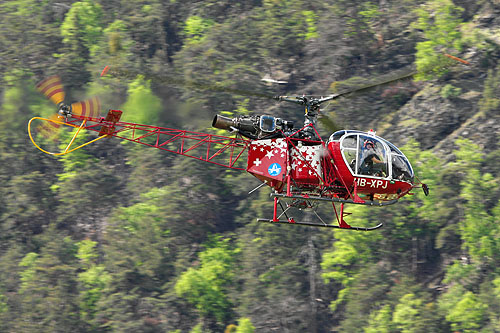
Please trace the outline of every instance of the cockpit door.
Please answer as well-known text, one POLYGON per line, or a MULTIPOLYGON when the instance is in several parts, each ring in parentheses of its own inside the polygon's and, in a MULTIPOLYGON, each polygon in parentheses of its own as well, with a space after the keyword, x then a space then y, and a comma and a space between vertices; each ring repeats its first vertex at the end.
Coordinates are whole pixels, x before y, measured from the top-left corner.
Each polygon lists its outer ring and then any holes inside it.
POLYGON ((383 178, 387 178, 389 175, 387 156, 387 149, 384 143, 371 136, 359 135, 358 138, 358 162, 357 173, 358 175, 371 176, 383 178))
POLYGON ((389 177, 390 169, 388 166, 388 147, 381 141, 374 137, 357 133, 345 135, 341 140, 341 150, 346 164, 349 168, 352 174, 358 176, 368 176, 381 178, 385 178, 389 177))
POLYGON ((353 175, 357 174, 357 170, 358 148, 357 150, 358 144, 358 135, 353 134, 344 137, 341 141, 341 149, 344 160, 346 164, 350 170, 353 175))

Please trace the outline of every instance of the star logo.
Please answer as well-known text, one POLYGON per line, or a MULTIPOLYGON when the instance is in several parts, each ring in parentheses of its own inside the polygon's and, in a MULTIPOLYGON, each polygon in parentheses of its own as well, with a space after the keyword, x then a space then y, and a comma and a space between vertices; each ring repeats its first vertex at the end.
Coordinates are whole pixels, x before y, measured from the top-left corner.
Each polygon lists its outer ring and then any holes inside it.
POLYGON ((261 161, 257 158, 254 162, 255 165, 258 166, 263 163, 261 162, 263 161, 261 161))
POLYGON ((280 164, 276 163, 274 163, 269 166, 268 171, 269 175, 274 176, 278 176, 281 172, 281 168, 280 164))

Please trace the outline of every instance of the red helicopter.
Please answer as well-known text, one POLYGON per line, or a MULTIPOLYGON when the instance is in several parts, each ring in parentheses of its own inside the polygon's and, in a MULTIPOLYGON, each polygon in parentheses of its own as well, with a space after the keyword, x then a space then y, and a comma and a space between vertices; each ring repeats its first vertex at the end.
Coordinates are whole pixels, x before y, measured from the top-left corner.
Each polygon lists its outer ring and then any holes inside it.
POLYGON ((237 170, 247 171, 262 182, 255 190, 266 185, 272 188, 271 196, 274 201, 272 218, 256 220, 260 222, 281 223, 350 230, 369 231, 382 227, 383 223, 371 227, 351 226, 343 218, 350 213, 344 211, 345 204, 357 204, 373 206, 384 206, 393 204, 416 187, 422 187, 426 196, 430 192, 426 185, 415 181, 415 175, 410 162, 396 146, 371 131, 340 130, 333 133, 326 141, 321 138, 316 127, 321 104, 342 96, 352 91, 322 97, 306 96, 274 96, 276 100, 294 103, 304 106, 305 122, 297 129, 291 121, 267 115, 240 116, 233 118, 216 115, 212 123, 213 127, 226 130, 236 135, 232 137, 120 121, 122 110, 109 110, 105 118, 99 115, 100 101, 96 98, 68 105, 64 103, 65 94, 59 77, 53 76, 37 84, 37 89, 58 106, 58 113, 50 118, 33 117, 28 124, 28 133, 34 145, 43 152, 55 156, 67 154, 103 138, 115 137, 237 170), (31 132, 32 123, 35 119, 45 123, 38 127, 46 131, 65 126, 77 129, 66 148, 57 154, 43 149, 35 141, 31 132), (327 202, 332 204, 337 224, 326 224, 316 211, 318 203, 327 202), (294 209, 311 210, 318 218, 318 223, 297 221, 291 215, 294 209), (97 137, 77 147, 73 147, 76 138, 82 129, 97 133, 97 137), (339 211, 334 203, 340 203, 339 211))

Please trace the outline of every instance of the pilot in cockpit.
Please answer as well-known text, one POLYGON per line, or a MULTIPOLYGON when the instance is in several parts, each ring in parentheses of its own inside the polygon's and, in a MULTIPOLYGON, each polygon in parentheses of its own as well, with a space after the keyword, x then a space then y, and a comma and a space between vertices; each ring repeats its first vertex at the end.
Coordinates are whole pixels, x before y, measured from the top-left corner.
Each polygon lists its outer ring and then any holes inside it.
POLYGON ((365 175, 370 175, 380 177, 387 177, 386 168, 386 164, 383 160, 378 154, 375 148, 375 143, 369 139, 365 139, 361 153, 361 159, 360 157, 361 164, 359 167, 359 173, 365 175))

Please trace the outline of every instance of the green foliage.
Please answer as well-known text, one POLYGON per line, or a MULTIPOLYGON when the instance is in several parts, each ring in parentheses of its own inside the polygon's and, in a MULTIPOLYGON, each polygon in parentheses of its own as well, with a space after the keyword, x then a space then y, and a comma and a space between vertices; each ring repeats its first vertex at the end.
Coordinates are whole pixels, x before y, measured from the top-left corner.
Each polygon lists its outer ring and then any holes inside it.
MULTIPOLYGON (((84 149, 79 149, 71 153, 63 155, 59 157, 62 162, 64 173, 59 174, 59 180, 63 182, 77 176, 80 171, 91 167, 91 166, 96 160, 84 149)), ((74 129, 70 132, 64 131, 60 132, 60 138, 59 151, 64 152, 77 130, 78 129, 74 129)), ((77 147, 90 140, 85 132, 80 132, 73 143, 71 148, 77 147)), ((52 190, 57 190, 58 186, 54 186, 52 190)))
POLYGON ((363 2, 359 11, 359 15, 360 19, 371 32, 375 30, 379 30, 379 23, 381 19, 382 14, 382 10, 379 9, 379 5, 374 3, 370 1, 363 2))
POLYGON ((97 259, 98 255, 95 251, 94 249, 97 243, 93 241, 86 239, 76 244, 78 247, 78 251, 76 255, 77 257, 85 268, 89 268, 96 259, 97 259))
MULTIPOLYGON (((443 132, 427 137, 433 123, 416 136, 429 151, 410 139, 402 148, 420 178, 432 189, 428 198, 418 189, 391 207, 348 207, 347 222, 358 225, 385 224, 384 228, 370 234, 255 223, 255 218, 273 216, 268 187, 246 196, 260 182, 248 175, 111 139, 101 141, 63 157, 46 156, 31 146, 26 135, 26 121, 34 115, 49 116, 56 109, 32 87, 40 79, 56 73, 62 76, 69 102, 100 94, 104 109, 123 107, 125 121, 205 131, 213 115, 225 109, 225 115, 265 113, 300 123, 296 107, 270 104, 263 96, 294 93, 319 94, 336 80, 359 86, 378 73, 407 65, 414 58, 415 38, 407 29, 413 19, 426 40, 416 44, 418 69, 430 76, 453 61, 442 53, 474 55, 473 70, 492 67, 487 76, 461 68, 460 88, 453 86, 455 72, 445 75, 440 97, 475 96, 468 90, 485 85, 481 96, 466 101, 481 120, 497 121, 499 76, 494 28, 481 13, 489 13, 484 0, 461 9, 449 1, 337 1, 272 0, 237 2, 228 0, 188 1, 54 1, 15 0, 0 2, 0 77, 0 271, 0 332, 217 332, 290 331, 397 332, 500 331, 500 282, 498 267, 500 248, 499 156, 493 133, 484 126, 480 136, 468 128, 470 139, 493 144, 482 149, 471 141, 459 139, 457 152, 447 151, 449 145, 436 144, 443 132), (287 77, 288 85, 267 86, 259 80, 266 74, 287 77), (119 67, 132 75, 98 77, 104 66, 119 67), (184 78, 202 85, 178 86, 184 78)), ((399 86, 394 91, 407 91, 398 105, 381 104, 379 93, 335 104, 336 117, 354 128, 370 128, 391 111, 394 122, 422 101, 422 94, 402 110, 396 110, 420 88, 399 86)), ((383 135, 397 143, 407 139, 405 129, 392 127, 383 135)), ((414 125, 426 122, 417 114, 399 124, 414 125)), ((327 222, 334 219, 330 206, 318 212, 327 222)), ((78 136, 75 146, 95 137, 90 133, 78 136)), ((295 219, 315 218, 306 212, 298 212, 295 219)), ((471 114, 458 111, 460 122, 471 114)), ((61 138, 66 143, 72 136, 67 132, 61 138)))
MULTIPOLYGON (((341 284, 343 288, 338 294, 336 300, 332 301, 330 306, 333 311, 344 301, 360 273, 360 268, 374 259, 376 255, 377 244, 380 240, 381 235, 376 233, 334 233, 335 240, 331 251, 325 251, 321 265, 323 271, 322 276, 326 282, 334 281, 341 284)), ((353 214, 353 218, 348 222, 353 225, 365 225, 371 221, 373 222, 373 217, 366 207, 359 206, 349 209, 353 214)))
POLYGON ((476 332, 482 325, 485 318, 486 305, 482 304, 472 292, 467 291, 448 313, 446 319, 452 323, 451 326, 453 330, 460 331, 467 333, 476 332))
MULTIPOLYGON (((79 305, 81 317, 88 323, 92 323, 97 311, 97 304, 103 295, 103 291, 111 281, 111 277, 103 265, 97 264, 98 254, 95 248, 98 243, 90 240, 84 240, 78 243, 77 242, 78 250, 76 256, 80 261, 82 271, 78 273, 78 279, 80 295, 79 296, 80 301, 79 305)), ((97 324, 91 324, 95 328, 97 324)))
MULTIPOLYGON (((59 159, 62 163, 64 169, 58 175, 58 181, 53 184, 51 188, 56 197, 63 205, 56 207, 57 217, 57 223, 70 229, 81 238, 83 229, 93 228, 97 225, 99 220, 103 218, 102 214, 113 207, 113 203, 118 200, 117 191, 120 187, 120 183, 115 173, 103 163, 89 153, 85 147, 68 154, 60 156, 59 159), (99 197, 106 198, 106 204, 98 200, 99 197), (93 178, 96 181, 88 181, 93 178)), ((63 151, 73 136, 71 132, 62 135, 62 142, 60 146, 61 151, 63 151)), ((89 140, 86 133, 80 133, 73 143, 75 147, 89 140)))
POLYGON ((387 304, 383 306, 378 310, 371 312, 368 324, 364 329, 364 333, 390 333, 394 331, 395 324, 392 321, 392 311, 391 306, 387 304))
MULTIPOLYGON (((38 171, 28 172, 23 175, 12 175, 2 188, 2 201, 3 209, 0 209, 0 218, 2 222, 0 226, 2 230, 3 242, 7 243, 9 239, 20 241, 33 245, 35 235, 41 233, 43 229, 50 221, 54 215, 54 210, 52 209, 56 203, 56 201, 50 188, 52 177, 48 174, 44 174, 38 171)), ((9 159, 2 162, 11 170, 19 167, 14 163, 10 163, 9 159)))
POLYGON ((110 281, 110 277, 102 265, 93 265, 85 271, 78 274, 78 279, 81 284, 81 301, 80 308, 82 312, 82 317, 88 320, 88 316, 93 317, 96 311, 96 305, 102 295, 104 289, 110 281))
POLYGON ((465 218, 464 222, 461 226, 461 232, 464 242, 464 246, 468 251, 474 260, 480 261, 489 258, 495 262, 498 260, 497 255, 500 245, 498 242, 498 228, 494 218, 488 211, 484 201, 483 197, 488 195, 497 185, 492 175, 487 173, 482 175, 476 170, 470 170, 468 175, 463 184, 464 188, 461 196, 468 201, 465 206, 465 218))
POLYGON ((21 293, 28 288, 29 284, 34 281, 36 276, 35 265, 38 258, 38 253, 29 253, 19 262, 19 266, 26 268, 20 273, 20 279, 22 283, 20 291, 21 293))
POLYGON ((9 330, 8 326, 10 321, 9 318, 9 306, 7 303, 8 300, 6 296, 0 291, 0 330, 4 331, 8 331, 9 330))
POLYGON ((303 34, 305 40, 316 38, 319 36, 317 29, 317 25, 318 15, 316 15, 314 11, 308 10, 304 11, 302 11, 306 24, 307 28, 307 32, 303 34))
POLYGON ((1 294, 0 295, 0 314, 4 313, 8 311, 8 305, 6 304, 7 298, 5 295, 1 294))
POLYGON ((498 68, 495 70, 488 70, 488 75, 485 81, 484 86, 484 91, 483 96, 479 104, 481 110, 487 114, 493 114, 498 111, 500 104, 499 94, 500 78, 500 71, 498 68))
POLYGON ((61 39, 59 27, 60 22, 57 16, 53 15, 48 16, 48 11, 51 11, 52 2, 48 1, 23 0, 4 2, 0 3, 0 11, 2 18, 0 25, 1 34, 0 39, 0 77, 13 70, 18 70, 27 71, 33 73, 39 73, 54 67, 55 60, 53 56, 54 50, 61 46, 61 39))
POLYGON ((478 272, 476 266, 470 264, 464 260, 460 261, 456 260, 453 264, 448 267, 447 266, 446 277, 444 280, 445 283, 459 283, 464 286, 470 286, 474 284, 476 280, 478 272))
POLYGON ((82 324, 78 316, 78 306, 75 301, 77 292, 75 277, 76 273, 75 258, 76 250, 74 242, 68 237, 64 237, 51 227, 44 235, 45 246, 40 254, 31 253, 24 257, 20 264, 25 269, 20 273, 22 282, 19 303, 20 309, 19 320, 14 323, 14 331, 53 331, 58 330, 73 331, 82 324))
MULTIPOLYGON (((487 317, 487 305, 482 302, 478 296, 478 295, 466 289, 461 284, 453 284, 446 293, 441 296, 439 302, 439 308, 445 313, 447 321, 451 323, 451 328, 455 331, 472 332, 476 332, 486 323, 487 317)), ((492 293, 491 289, 488 293, 492 293)))
POLYGON ((57 58, 57 73, 63 77, 70 76, 73 80, 65 82, 65 89, 80 88, 86 83, 90 81, 91 75, 90 71, 86 67, 90 59, 96 54, 99 49, 99 43, 102 37, 104 22, 103 12, 100 4, 93 1, 84 0, 73 4, 64 19, 63 23, 59 26, 62 42, 62 46, 56 49, 52 50, 53 56, 57 58))
POLYGON ((281 55, 285 55, 292 56, 294 48, 301 47, 304 41, 309 39, 318 37, 317 28, 317 16, 316 12, 312 10, 308 10, 308 3, 300 0, 284 1, 265 0, 262 7, 255 11, 254 17, 252 17, 255 21, 250 24, 255 24, 259 34, 253 37, 258 36, 259 44, 267 46, 257 49, 261 56, 275 58, 281 55))
POLYGON ((253 333, 255 329, 250 319, 248 318, 241 318, 239 319, 238 320, 238 325, 236 329, 235 333, 253 333))
POLYGON ((400 301, 396 306, 393 315, 393 320, 394 322, 402 333, 418 332, 419 331, 423 332, 424 327, 418 327, 417 323, 419 319, 420 313, 423 309, 422 308, 422 300, 418 298, 413 294, 410 293, 403 296, 400 301))
MULTIPOLYGON (((0 121, 0 128, 4 131, 9 130, 7 129, 13 125, 11 124, 16 124, 16 116, 18 116, 20 103, 22 103, 24 93, 23 89, 19 86, 8 87, 8 88, 4 90, 4 94, 2 100, 1 107, 1 111, 2 117, 0 121)), ((9 75, 5 78, 9 81, 9 75)), ((5 142, 4 140, 1 141, 5 142)))
POLYGON ((109 54, 113 55, 123 50, 127 51, 131 48, 133 43, 130 40, 130 38, 127 38, 127 28, 126 23, 122 20, 117 19, 111 23, 104 29, 103 33, 107 37, 108 41, 108 50, 109 54))
POLYGON ((187 36, 187 41, 190 43, 194 43, 198 42, 202 39, 204 34, 214 25, 214 21, 210 19, 206 19, 199 16, 195 15, 188 17, 185 23, 184 31, 187 36))
POLYGON ((141 124, 153 124, 157 123, 159 115, 163 108, 161 101, 151 90, 150 81, 146 80, 140 74, 136 79, 131 82, 128 87, 128 99, 122 107, 125 112, 122 121, 135 122, 141 124))
POLYGON ((163 287, 169 280, 175 272, 175 252, 179 250, 171 236, 166 216, 172 220, 174 214, 170 215, 163 208, 164 203, 168 202, 169 193, 166 188, 154 188, 140 196, 135 203, 127 207, 121 207, 112 212, 106 232, 103 236, 104 243, 101 249, 106 255, 102 266, 96 263, 95 269, 82 278, 90 278, 91 283, 89 291, 98 291, 87 296, 99 296, 99 300, 90 304, 96 304, 93 323, 98 323, 106 329, 113 330, 127 329, 133 331, 145 331, 150 324, 159 325, 160 321, 165 319, 161 313, 165 311, 157 296, 162 293, 163 287))
POLYGON ((199 323, 193 327, 190 331, 190 333, 203 333, 203 323, 199 323))
POLYGON ((163 261, 169 256, 170 252, 167 245, 170 232, 168 225, 163 217, 162 205, 165 198, 168 194, 166 188, 160 189, 153 189, 148 192, 141 195, 141 201, 128 207, 122 207, 115 212, 112 226, 109 231, 113 237, 119 237, 127 242, 123 244, 110 244, 110 250, 113 254, 113 266, 124 266, 153 281, 157 280, 157 275, 161 275, 168 270, 168 266, 163 266, 163 261), (148 246, 143 246, 145 242, 148 246))
POLYGON ((446 84, 441 90, 440 93, 441 97, 442 97, 445 99, 453 98, 454 97, 458 97, 462 92, 461 88, 457 87, 454 86, 450 84, 446 84))
POLYGON ((71 46, 71 48, 76 49, 78 43, 82 43, 85 48, 89 50, 91 55, 95 52, 95 47, 103 33, 103 12, 100 4, 93 1, 84 0, 82 1, 73 3, 65 18, 65 19, 61 26, 61 33, 64 43, 71 46))
POLYGON ((234 274, 232 270, 235 256, 239 251, 238 249, 231 249, 228 238, 223 240, 218 240, 206 250, 200 253, 200 266, 197 268, 190 268, 181 275, 175 286, 176 293, 181 297, 185 297, 189 302, 193 303, 202 316, 212 316, 216 318, 218 322, 224 322, 231 304, 226 294, 228 287, 232 285, 234 274))
POLYGON ((429 79, 435 76, 439 76, 446 72, 446 66, 451 64, 453 60, 444 57, 443 52, 453 54, 461 51, 463 47, 462 38, 462 34, 460 28, 462 24, 461 15, 463 8, 457 6, 450 0, 432 0, 417 9, 418 19, 413 26, 418 29, 422 30, 426 40, 422 42, 417 43, 416 47, 417 51, 416 56, 416 60, 417 70, 421 73, 415 78, 423 80, 429 79))
MULTIPOLYGON (((363 40, 369 43, 373 42, 376 38, 380 38, 382 33, 381 24, 385 19, 384 9, 380 6, 378 2, 372 1, 362 1, 354 2, 342 0, 331 3, 331 11, 342 19, 341 33, 350 40, 350 42, 356 43, 357 40, 363 40)), ((365 50, 358 50, 359 54, 366 54, 372 51, 367 49, 365 50)))
POLYGON ((490 173, 481 173, 478 168, 483 159, 480 148, 468 140, 457 140, 460 149, 454 153, 457 157, 456 165, 462 165, 464 168, 465 176, 461 182, 462 190, 460 197, 465 200, 464 208, 465 216, 463 221, 460 225, 461 236, 464 242, 463 247, 467 250, 474 262, 487 261, 496 262, 498 259, 497 254, 500 248, 500 244, 498 240, 499 229, 492 212, 487 209, 494 203, 490 197, 497 185, 495 178, 490 173))
POLYGON ((412 207, 416 210, 419 217, 423 219, 429 224, 433 226, 439 223, 441 216, 446 215, 449 209, 443 201, 441 197, 446 189, 447 185, 442 183, 441 177, 443 176, 442 170, 443 166, 443 161, 439 156, 431 151, 422 150, 418 143, 410 138, 408 143, 401 148, 412 164, 416 175, 421 178, 422 182, 428 185, 432 192, 432 195, 424 196, 421 191, 417 192, 417 199, 413 202, 412 207))
MULTIPOLYGON (((53 105, 46 101, 34 88, 34 80, 28 77, 26 70, 19 70, 15 69, 1 78, 7 82, 2 91, 2 95, 0 101, 0 129, 2 133, 0 144, 0 148, 2 152, 7 153, 5 145, 9 143, 17 148, 19 143, 14 143, 15 133, 24 132, 26 128, 26 123, 30 116, 36 115, 44 117, 47 117, 53 114, 53 105)), ((33 134, 37 133, 33 129, 33 134)))
POLYGON ((144 149, 144 147, 136 145, 126 145, 126 165, 132 168, 126 186, 130 194, 133 202, 137 201, 141 194, 147 193, 151 188, 158 187, 160 188, 168 184, 168 178, 164 177, 165 173, 165 169, 170 167, 169 161, 173 156, 169 155, 164 152, 157 149, 144 149))

